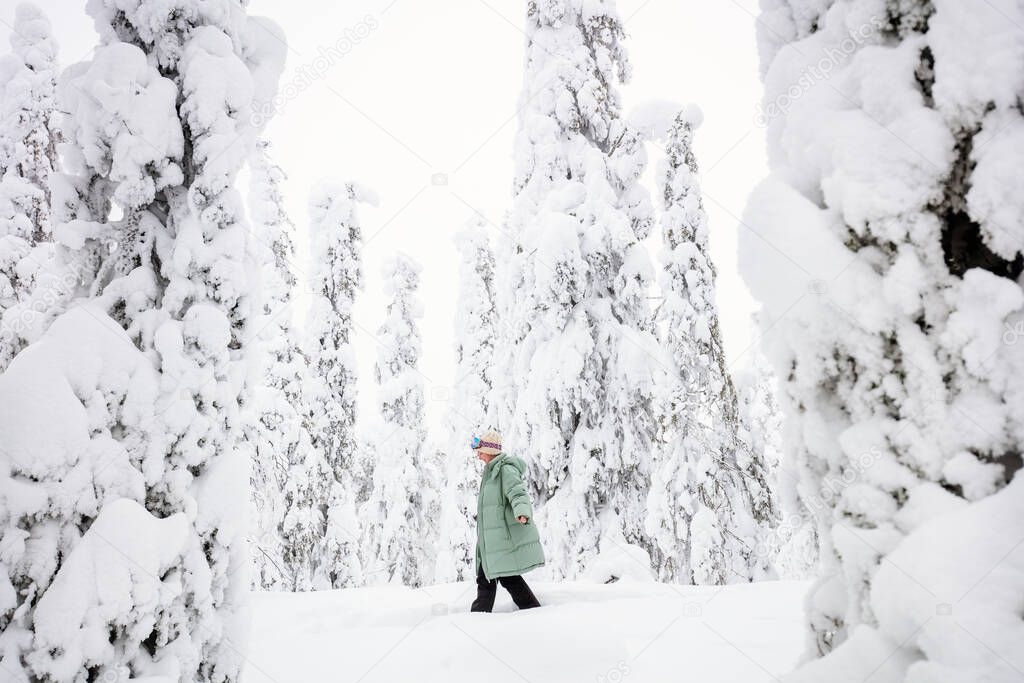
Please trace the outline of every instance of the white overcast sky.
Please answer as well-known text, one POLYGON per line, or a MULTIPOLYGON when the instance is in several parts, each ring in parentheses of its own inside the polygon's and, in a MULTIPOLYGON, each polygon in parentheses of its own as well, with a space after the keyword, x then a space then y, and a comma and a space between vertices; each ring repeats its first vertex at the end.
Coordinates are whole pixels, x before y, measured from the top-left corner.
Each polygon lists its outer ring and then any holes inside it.
MULTIPOLYGON (((251 0, 250 12, 269 16, 284 28, 289 48, 283 80, 288 81, 346 35, 366 35, 307 88, 287 102, 267 129, 277 161, 288 175, 287 204, 300 233, 306 228, 308 189, 319 180, 355 180, 374 189, 381 198, 380 208, 363 210, 366 244, 366 292, 356 307, 357 349, 362 379, 361 403, 373 399, 370 377, 377 347, 371 333, 380 325, 383 303, 379 274, 381 259, 399 249, 423 263, 424 349, 421 369, 427 380, 428 414, 436 425, 453 373, 452 325, 457 284, 457 260, 451 237, 476 211, 498 226, 509 201, 517 101, 522 75, 524 2, 504 0, 349 0, 345 2, 302 0, 251 0), (432 185, 434 174, 446 174, 447 186, 432 185), (375 26, 367 35, 361 23, 375 26)), ((619 0, 634 77, 623 90, 626 109, 654 98, 697 103, 706 115, 696 143, 711 228, 712 251, 718 270, 718 300, 727 350, 736 367, 742 366, 753 338, 748 319, 754 306, 736 270, 736 237, 747 194, 766 172, 763 131, 755 125, 755 106, 761 96, 753 25, 757 0, 619 0)), ((82 0, 36 0, 53 21, 62 65, 86 58, 97 40, 82 0)), ((4 0, 0 40, 7 42, 15 2, 4 0)), ((652 166, 658 150, 651 149, 652 166)))

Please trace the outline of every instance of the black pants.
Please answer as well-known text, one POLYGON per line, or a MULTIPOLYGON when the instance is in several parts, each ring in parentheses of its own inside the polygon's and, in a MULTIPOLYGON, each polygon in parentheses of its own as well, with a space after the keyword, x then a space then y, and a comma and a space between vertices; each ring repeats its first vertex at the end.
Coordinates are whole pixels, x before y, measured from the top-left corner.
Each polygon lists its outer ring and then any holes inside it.
POLYGON ((516 606, 521 609, 526 609, 541 606, 522 576, 501 577, 494 580, 487 580, 480 567, 477 574, 477 582, 478 592, 476 600, 472 603, 471 612, 492 612, 497 590, 497 583, 501 583, 502 587, 509 592, 516 606))

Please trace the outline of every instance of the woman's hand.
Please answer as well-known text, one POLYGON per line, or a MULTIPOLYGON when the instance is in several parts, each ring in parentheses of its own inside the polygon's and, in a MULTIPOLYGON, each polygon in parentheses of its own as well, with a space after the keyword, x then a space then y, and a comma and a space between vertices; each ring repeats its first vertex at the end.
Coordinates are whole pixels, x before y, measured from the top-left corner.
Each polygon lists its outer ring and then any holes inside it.
POLYGON ((524 516, 519 516, 517 519, 518 522, 522 524, 526 524, 528 522, 528 518, 524 516))

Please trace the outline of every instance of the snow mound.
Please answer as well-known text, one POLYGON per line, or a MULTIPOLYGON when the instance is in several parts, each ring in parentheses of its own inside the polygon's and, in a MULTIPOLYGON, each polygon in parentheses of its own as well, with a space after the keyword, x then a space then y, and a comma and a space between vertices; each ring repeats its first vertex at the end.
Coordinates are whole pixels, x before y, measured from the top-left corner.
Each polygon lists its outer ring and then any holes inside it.
POLYGON ((343 680, 380 681, 523 683, 663 682, 684 679, 701 683, 768 683, 793 667, 804 643, 801 603, 806 583, 769 582, 721 587, 619 582, 608 586, 585 583, 531 583, 543 607, 522 612, 514 611, 507 594, 500 588, 494 614, 468 613, 476 588, 472 582, 428 586, 418 589, 389 586, 300 594, 256 593, 252 647, 242 681, 248 683, 343 680))
POLYGON ((600 583, 612 583, 621 580, 653 582, 655 578, 651 570, 652 562, 648 552, 639 546, 627 543, 617 528, 610 532, 606 532, 601 538, 598 555, 590 561, 581 577, 585 581, 600 583))

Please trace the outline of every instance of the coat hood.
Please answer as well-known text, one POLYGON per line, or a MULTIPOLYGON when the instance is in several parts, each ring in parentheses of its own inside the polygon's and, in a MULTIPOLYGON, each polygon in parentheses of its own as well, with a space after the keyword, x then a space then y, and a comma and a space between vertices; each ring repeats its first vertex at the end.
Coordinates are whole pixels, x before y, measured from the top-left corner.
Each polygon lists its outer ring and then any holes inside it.
POLYGON ((524 475, 526 471, 526 464, 524 460, 517 456, 506 453, 503 453, 490 461, 487 466, 487 475, 494 478, 500 470, 501 466, 507 464, 513 466, 519 472, 520 476, 524 475))

